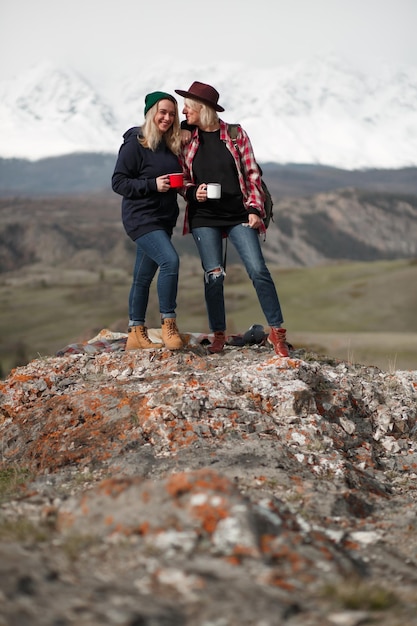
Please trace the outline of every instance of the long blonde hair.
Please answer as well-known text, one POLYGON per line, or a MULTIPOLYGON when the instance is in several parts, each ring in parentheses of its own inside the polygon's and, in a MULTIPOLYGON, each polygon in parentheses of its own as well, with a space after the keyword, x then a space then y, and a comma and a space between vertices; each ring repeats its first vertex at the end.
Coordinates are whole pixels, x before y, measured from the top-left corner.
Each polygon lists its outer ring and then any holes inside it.
POLYGON ((164 134, 159 130, 154 121, 155 116, 158 111, 158 105, 160 101, 156 102, 148 111, 145 116, 145 120, 141 128, 142 137, 139 137, 139 143, 144 147, 156 152, 156 150, 163 136, 168 148, 176 155, 180 154, 181 146, 180 126, 177 101, 171 100, 175 107, 175 117, 172 125, 164 134))
POLYGON ((214 126, 219 123, 219 118, 216 111, 211 106, 207 105, 200 101, 194 99, 188 98, 184 98, 184 105, 189 107, 195 111, 199 112, 200 122, 201 127, 206 128, 214 126))

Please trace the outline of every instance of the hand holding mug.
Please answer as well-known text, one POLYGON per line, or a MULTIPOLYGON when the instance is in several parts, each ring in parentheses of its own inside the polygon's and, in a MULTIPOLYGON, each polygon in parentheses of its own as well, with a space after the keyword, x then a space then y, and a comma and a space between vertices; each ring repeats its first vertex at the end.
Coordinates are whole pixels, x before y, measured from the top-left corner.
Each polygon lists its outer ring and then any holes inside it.
POLYGON ((196 200, 199 202, 205 202, 207 199, 207 188, 206 183, 202 183, 197 187, 196 192, 196 200))
POLYGON ((196 198, 198 202, 203 202, 209 199, 221 199, 221 187, 220 183, 202 183, 197 189, 196 194, 196 198))
POLYGON ((163 175, 156 178, 157 191, 160 192, 167 192, 170 188, 169 174, 166 175, 163 175))

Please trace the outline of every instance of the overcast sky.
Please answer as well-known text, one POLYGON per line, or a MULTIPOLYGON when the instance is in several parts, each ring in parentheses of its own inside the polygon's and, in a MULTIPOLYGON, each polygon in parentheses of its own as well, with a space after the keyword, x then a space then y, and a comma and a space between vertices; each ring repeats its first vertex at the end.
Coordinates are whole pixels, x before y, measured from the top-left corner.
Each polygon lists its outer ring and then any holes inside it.
POLYGON ((51 60, 61 66, 69 66, 95 81, 107 81, 118 75, 123 77, 156 59, 166 61, 167 73, 172 63, 180 64, 184 61, 203 64, 239 61, 251 66, 264 65, 273 66, 331 52, 341 55, 356 66, 369 70, 377 69, 382 63, 417 66, 417 0, 214 0, 179 2, 172 0, 75 0, 0 0, 0 79, 10 77, 42 60, 51 60))

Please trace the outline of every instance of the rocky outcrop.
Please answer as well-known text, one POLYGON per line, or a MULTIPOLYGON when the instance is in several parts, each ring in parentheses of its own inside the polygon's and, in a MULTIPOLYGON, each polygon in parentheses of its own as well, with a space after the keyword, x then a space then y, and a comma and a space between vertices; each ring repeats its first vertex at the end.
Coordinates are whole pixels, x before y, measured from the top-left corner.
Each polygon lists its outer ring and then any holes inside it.
POLYGON ((385 372, 375 368, 334 361, 295 349, 287 360, 279 358, 266 346, 228 347, 223 355, 208 355, 201 345, 174 354, 165 350, 80 354, 36 360, 14 371, 0 384, 1 402, 0 426, 2 475, 24 475, 23 484, 4 494, 0 514, 0 624, 163 625, 234 626, 238 624, 312 626, 376 623, 387 626, 417 624, 417 535, 415 482, 417 475, 417 371, 385 372))

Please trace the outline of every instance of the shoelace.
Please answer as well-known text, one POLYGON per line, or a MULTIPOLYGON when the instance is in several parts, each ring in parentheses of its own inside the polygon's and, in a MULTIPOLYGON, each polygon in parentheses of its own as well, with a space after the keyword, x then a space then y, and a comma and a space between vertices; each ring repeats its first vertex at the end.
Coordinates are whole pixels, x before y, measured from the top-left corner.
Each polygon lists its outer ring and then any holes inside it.
POLYGON ((177 327, 175 322, 172 322, 168 324, 168 335, 171 336, 178 333, 177 327))
POLYGON ((146 327, 141 327, 140 333, 142 338, 143 339, 147 341, 148 343, 152 343, 147 334, 147 329, 144 328, 146 327))

